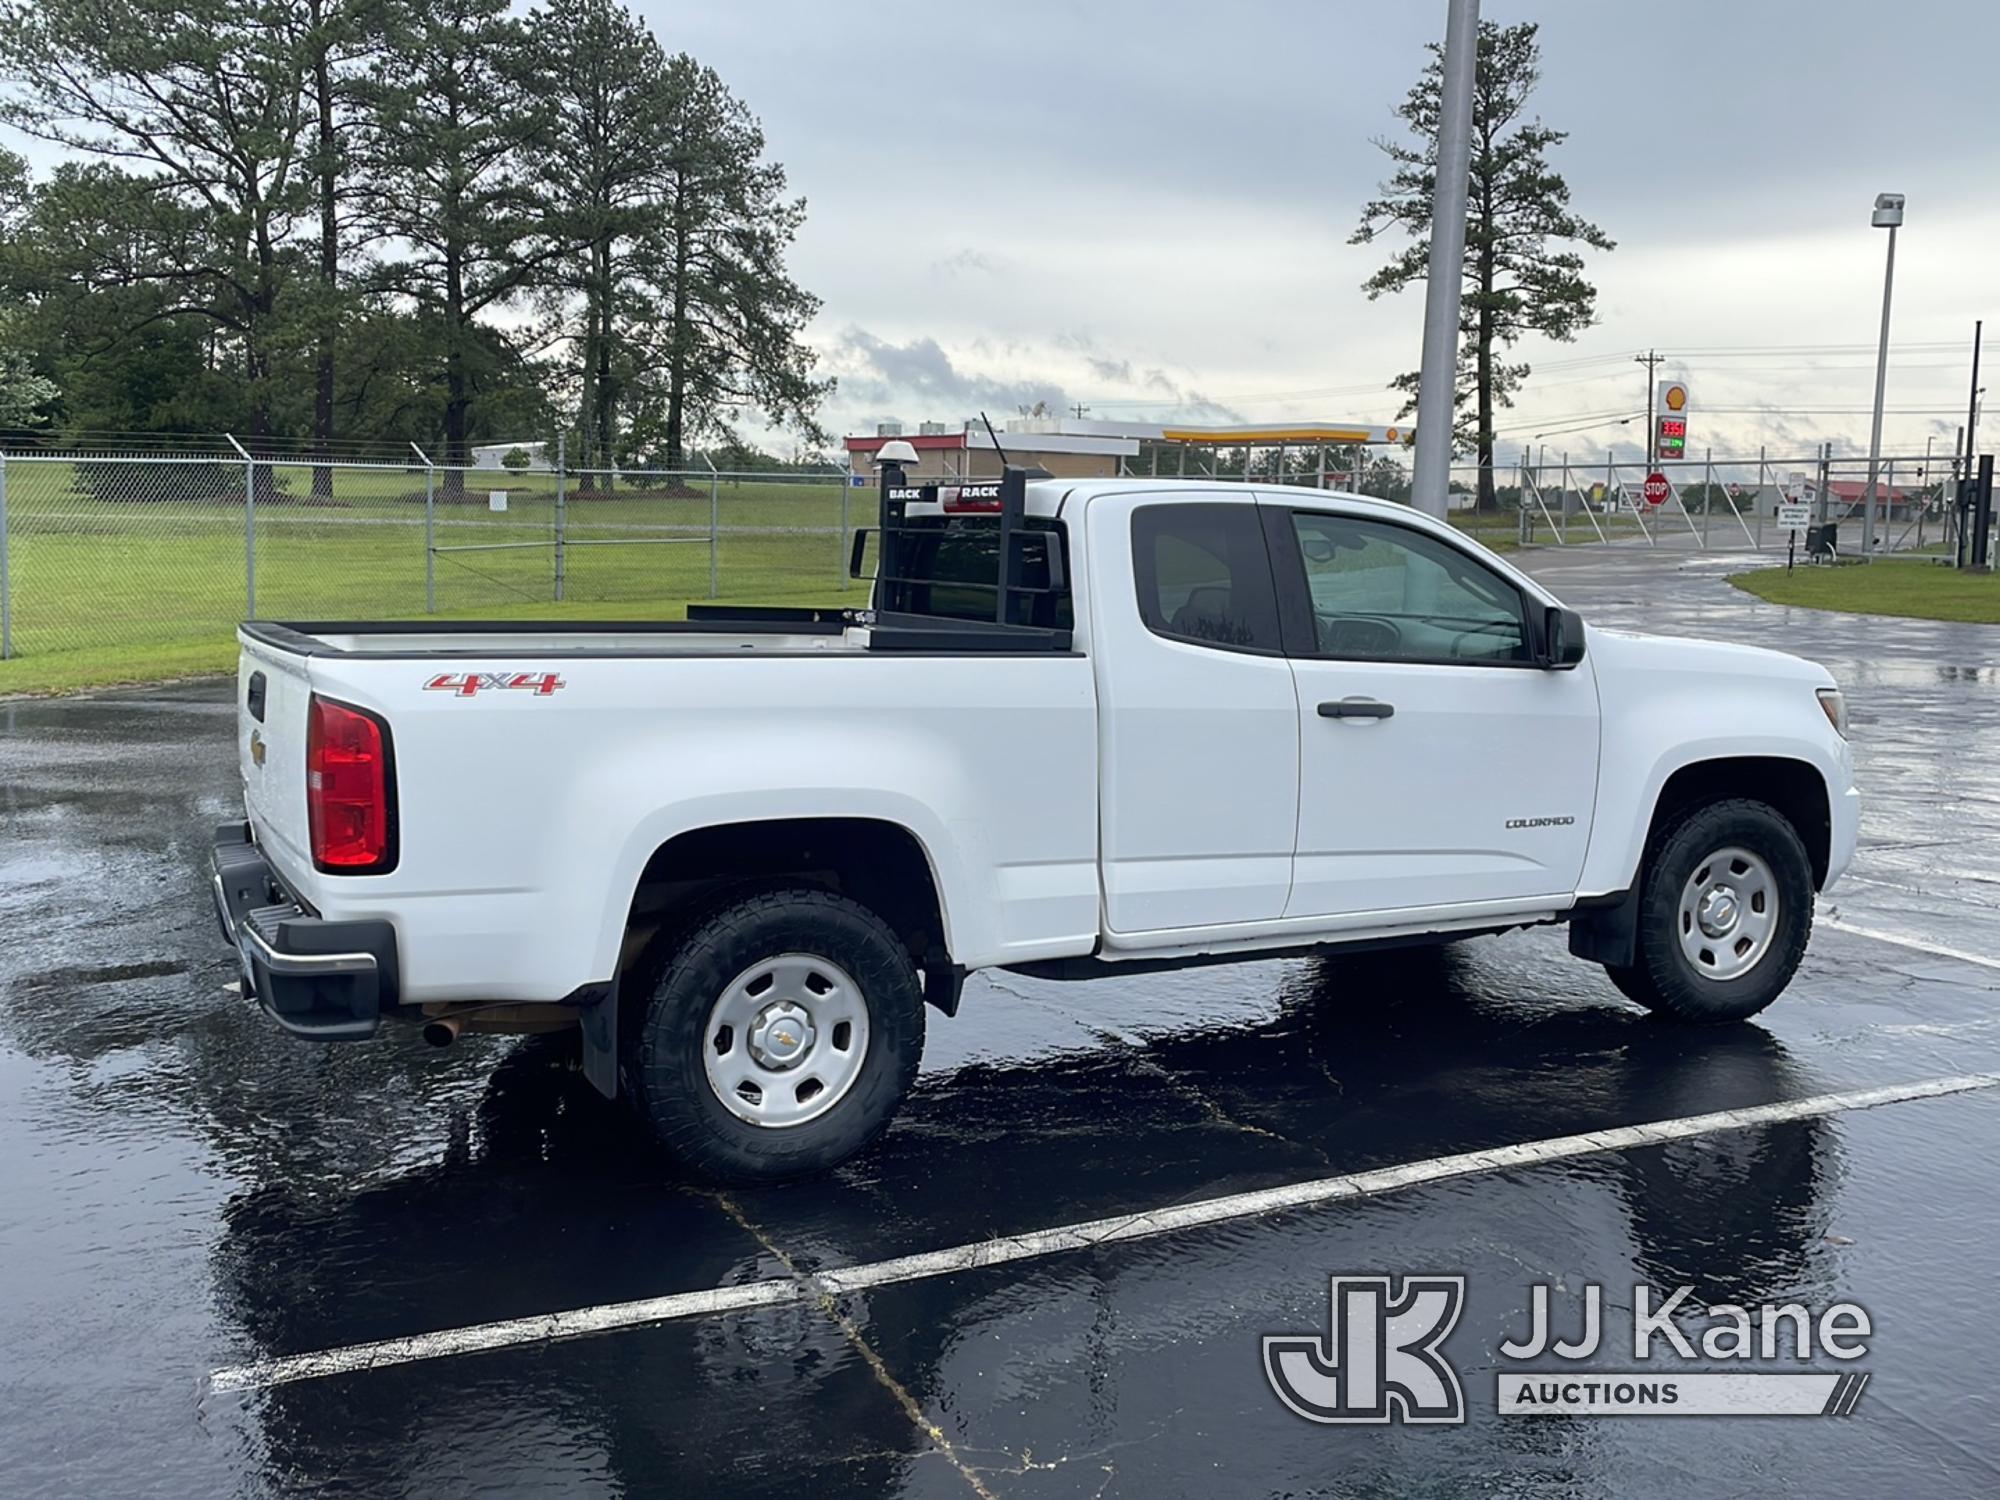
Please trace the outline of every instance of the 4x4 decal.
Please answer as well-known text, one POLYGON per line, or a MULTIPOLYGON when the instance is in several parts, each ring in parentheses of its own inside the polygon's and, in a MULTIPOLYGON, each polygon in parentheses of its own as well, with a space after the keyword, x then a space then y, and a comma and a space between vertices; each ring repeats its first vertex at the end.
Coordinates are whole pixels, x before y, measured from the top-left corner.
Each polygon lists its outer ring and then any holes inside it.
POLYGON ((536 696, 546 697, 566 686, 558 673, 456 673, 438 674, 424 684, 424 691, 447 692, 459 697, 472 697, 483 691, 527 691, 536 696))

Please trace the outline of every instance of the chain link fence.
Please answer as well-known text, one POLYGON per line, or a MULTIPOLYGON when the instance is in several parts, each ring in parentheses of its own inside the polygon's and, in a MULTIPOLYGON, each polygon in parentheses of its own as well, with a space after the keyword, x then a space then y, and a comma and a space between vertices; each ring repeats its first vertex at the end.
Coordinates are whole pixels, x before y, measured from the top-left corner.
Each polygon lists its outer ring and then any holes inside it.
POLYGON ((242 456, 0 455, 0 657, 166 643, 231 631, 242 618, 342 619, 526 613, 551 603, 670 606, 710 598, 765 602, 837 599, 846 588, 851 494, 845 470, 764 472, 453 468, 422 462, 317 464, 242 456))
MULTIPOLYGON (((1535 546, 1624 545, 1709 551, 1785 551, 1793 533, 1778 525, 1778 505, 1788 499, 1809 501, 1814 526, 1834 525, 1842 554, 1951 551, 1957 522, 1955 468, 1950 454, 1890 455, 1879 460, 1872 517, 1867 503, 1869 462, 1865 457, 1834 457, 1825 449, 1799 457, 1703 457, 1638 462, 1525 452, 1492 470, 1492 506, 1479 509, 1480 469, 1458 464, 1449 470, 1450 521, 1482 542, 1535 546), (1647 479, 1655 472, 1666 480, 1664 497, 1655 502, 1647 496, 1647 479)), ((1328 489, 1408 502, 1412 472, 1399 452, 1312 445, 1277 445, 1220 456, 1212 451, 1148 455, 1138 463, 1121 461, 1120 473, 1129 477, 1185 477, 1257 484, 1328 489)))
MULTIPOLYGON (((423 461, 313 463, 237 455, 39 454, 0 456, 0 657, 190 641, 229 632, 241 618, 333 619, 532 614, 550 603, 665 608, 704 598, 769 603, 835 602, 852 587, 845 571, 853 524, 867 524, 874 491, 853 489, 845 470, 760 472, 446 467, 423 461)), ((1878 551, 1948 551, 1954 542, 1954 468, 1947 454, 1883 458, 1874 517, 1866 516, 1867 460, 1822 452, 1801 457, 1712 458, 1640 463, 1531 454, 1494 474, 1495 508, 1476 509, 1477 469, 1453 468, 1451 520, 1482 541, 1543 546, 1603 545, 1784 553, 1793 536, 1776 522, 1781 500, 1810 498, 1816 523, 1835 523, 1842 554, 1878 551), (1667 497, 1650 504, 1644 491, 1650 471, 1668 479, 1667 497)), ((1254 481, 1331 487, 1405 500, 1409 475, 1400 455, 1369 455, 1358 476, 1331 463, 1290 463, 1282 450, 1250 465, 1254 481)), ((1188 477, 1241 480, 1240 467, 1188 477)))
POLYGON ((1511 507, 1521 543, 1559 546, 1617 544, 1702 551, 1785 551, 1796 540, 1791 529, 1780 524, 1779 507, 1791 501, 1807 506, 1813 527, 1833 526, 1840 552, 1855 555, 1950 550, 1957 518, 1952 459, 1937 454, 1880 458, 1870 507, 1869 460, 1821 452, 1800 457, 1704 458, 1621 463, 1610 457, 1597 464, 1524 460, 1512 479, 1511 507), (1648 482, 1655 475, 1665 481, 1663 494, 1648 482))

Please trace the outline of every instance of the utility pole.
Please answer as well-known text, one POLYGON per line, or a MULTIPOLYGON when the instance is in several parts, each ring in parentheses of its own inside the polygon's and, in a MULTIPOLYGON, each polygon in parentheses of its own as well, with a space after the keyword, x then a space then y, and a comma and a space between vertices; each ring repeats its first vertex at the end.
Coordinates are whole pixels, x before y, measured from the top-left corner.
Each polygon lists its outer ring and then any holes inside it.
POLYGON ((1655 438, 1656 426, 1655 399, 1655 374, 1657 366, 1665 361, 1665 357, 1658 355, 1656 351, 1650 350, 1644 355, 1635 357, 1635 363, 1646 365, 1648 372, 1648 392, 1645 411, 1645 443, 1647 468, 1650 472, 1655 459, 1655 438))
POLYGON ((1887 251, 1864 515, 1862 553, 1864 561, 1872 560, 1875 540, 1875 523, 1891 310, 1897 231, 1904 218, 1905 198, 1903 194, 1883 193, 1876 196, 1871 224, 1888 230, 1887 251))
POLYGON ((1454 410, 1479 22, 1479 0, 1448 0, 1446 37, 1442 63, 1437 160, 1429 252, 1411 500, 1415 508, 1443 521, 1447 516, 1449 474, 1454 432, 1454 410))
POLYGON ((1977 441, 1976 437, 1979 413, 1979 398, 1982 392, 1979 382, 1979 367, 1983 327, 1983 320, 1976 320, 1973 349, 1968 416, 1968 436, 1966 477, 1970 478, 1972 474, 1971 460, 1977 441))
POLYGON ((1077 420, 1082 420, 1090 409, 1087 405, 1079 402, 1073 407, 1073 414, 1077 420))
POLYGON ((1979 382, 1979 368, 1983 327, 1983 320, 1976 320, 1973 345, 1965 458, 1964 478, 1971 479, 1973 472, 1972 460, 1977 440, 1980 389, 1979 382))
POLYGON ((1949 503, 1945 511, 1944 526, 1944 539, 1952 550, 1954 568, 1962 565, 1962 532, 1960 507, 1963 494, 1961 475, 1968 470, 1961 469, 1961 452, 1966 448, 1966 428, 1961 425, 1955 435, 1953 454, 1949 503))
POLYGON ((1953 513, 1959 524, 1954 557, 1956 566, 1964 566, 1966 521, 1968 512, 1969 488, 1973 478, 1979 408, 1979 365, 1984 320, 1976 320, 1973 347, 1968 408, 1968 420, 1963 439, 1964 459, 1963 466, 1956 476, 1958 480, 1953 498, 1953 513))
POLYGON ((1931 480, 1931 458, 1934 435, 1927 435, 1924 462, 1920 470, 1919 501, 1917 508, 1917 546, 1920 552, 1924 544, 1924 526, 1927 513, 1930 508, 1929 484, 1931 480))

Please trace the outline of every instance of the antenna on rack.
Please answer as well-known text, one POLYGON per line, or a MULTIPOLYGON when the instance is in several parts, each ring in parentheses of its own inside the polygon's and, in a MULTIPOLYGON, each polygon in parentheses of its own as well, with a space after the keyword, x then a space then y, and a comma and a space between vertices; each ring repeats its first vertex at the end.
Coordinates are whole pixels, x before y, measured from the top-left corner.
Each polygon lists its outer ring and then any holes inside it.
POLYGON ((983 409, 980 414, 980 418, 996 451, 999 455, 1004 470, 1011 463, 1004 449, 998 440, 997 433, 983 409))

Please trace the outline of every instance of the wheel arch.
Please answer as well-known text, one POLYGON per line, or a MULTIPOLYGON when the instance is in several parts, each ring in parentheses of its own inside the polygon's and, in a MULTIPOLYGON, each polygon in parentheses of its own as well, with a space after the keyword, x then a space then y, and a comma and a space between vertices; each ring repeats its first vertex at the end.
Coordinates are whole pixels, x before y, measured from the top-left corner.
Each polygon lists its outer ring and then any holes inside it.
POLYGON ((925 998, 946 1014, 955 1014, 964 971, 954 960, 944 886, 932 854, 916 831, 890 819, 862 816, 798 816, 717 822, 680 830, 655 848, 640 871, 627 902, 615 981, 584 1026, 586 1076, 607 1096, 615 1095, 619 1051, 637 1007, 621 1007, 620 995, 662 935, 682 930, 737 892, 778 883, 809 886, 845 895, 874 911, 896 933, 925 977, 925 998))
POLYGON ((1831 792, 1823 772, 1810 761, 1791 756, 1754 754, 1713 756, 1684 763, 1665 778, 1655 796, 1625 889, 1579 901, 1569 924, 1570 952, 1599 964, 1631 965, 1636 951, 1638 909, 1645 867, 1662 833, 1687 809, 1727 798, 1746 798, 1770 804, 1796 830, 1808 854, 1815 891, 1824 885, 1830 863, 1833 837, 1831 792))
POLYGON ((877 817, 805 816, 719 823, 683 830, 661 844, 649 857, 636 882, 627 913, 628 946, 633 928, 658 930, 676 915, 707 905, 714 894, 752 884, 801 883, 842 893, 875 911, 908 946, 916 963, 949 961, 952 947, 942 884, 933 858, 920 836, 903 824, 877 817))
POLYGON ((1832 807, 1830 790, 1820 769, 1808 761, 1784 756, 1748 755, 1699 760, 1676 769, 1660 787, 1648 825, 1646 848, 1649 852, 1662 830, 1687 808, 1733 796, 1768 803, 1791 824, 1808 851, 1815 891, 1825 883, 1832 846, 1832 807))

